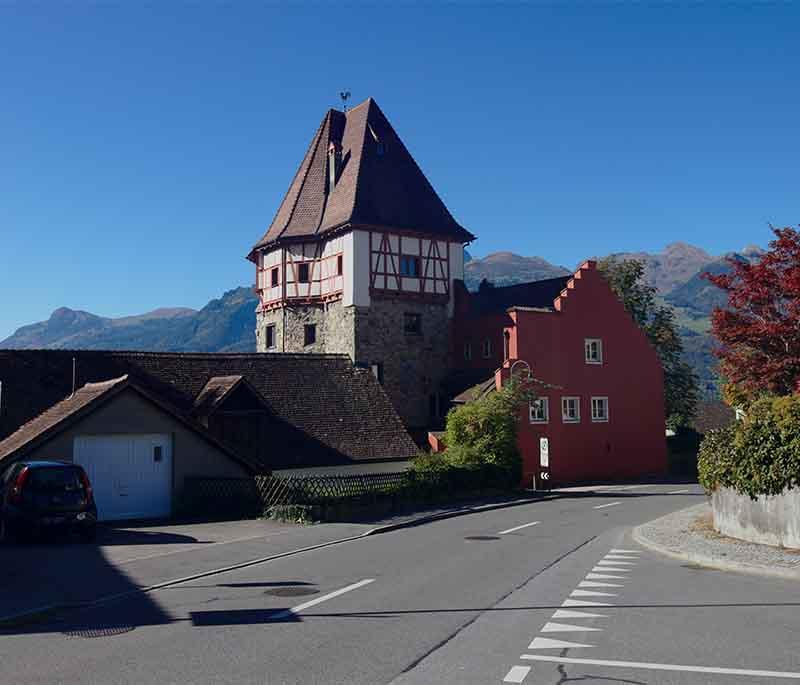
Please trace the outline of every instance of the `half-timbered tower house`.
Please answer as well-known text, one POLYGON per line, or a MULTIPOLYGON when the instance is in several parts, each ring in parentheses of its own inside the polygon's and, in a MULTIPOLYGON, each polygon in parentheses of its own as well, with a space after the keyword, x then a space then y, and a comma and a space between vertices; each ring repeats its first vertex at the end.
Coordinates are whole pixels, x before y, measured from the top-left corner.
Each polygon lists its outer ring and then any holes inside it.
POLYGON ((449 362, 454 280, 463 279, 463 246, 475 238, 453 218, 374 100, 370 98, 347 112, 332 109, 325 115, 267 232, 247 256, 257 268, 256 289, 260 298, 257 316, 257 349, 261 352, 306 352, 347 353, 355 363, 369 366, 383 384, 403 420, 411 427, 424 427, 442 410, 439 387, 450 367, 449 362))

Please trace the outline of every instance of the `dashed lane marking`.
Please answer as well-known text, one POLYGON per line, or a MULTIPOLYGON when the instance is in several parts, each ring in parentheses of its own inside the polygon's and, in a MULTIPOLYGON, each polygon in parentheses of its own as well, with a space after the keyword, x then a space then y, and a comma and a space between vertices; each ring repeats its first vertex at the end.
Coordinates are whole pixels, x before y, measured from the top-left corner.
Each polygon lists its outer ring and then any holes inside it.
POLYGON ((601 509, 616 506, 622 503, 618 501, 619 502, 614 502, 606 504, 594 506, 593 508, 596 509, 601 509))
POLYGON ((304 603, 283 611, 273 614, 269 616, 270 620, 276 620, 288 617, 292 615, 344 594, 352 591, 372 583, 376 580, 374 579, 365 579, 304 603))
POLYGON ((537 525, 541 522, 537 521, 527 523, 499 532, 498 535, 502 535, 514 532, 533 526, 537 525))
POLYGON ((670 664, 579 658, 567 657, 553 657, 536 654, 525 654, 520 657, 525 660, 569 664, 599 666, 636 669, 669 671, 741 676, 800 680, 800 673, 794 672, 712 667, 670 664))
POLYGON ((522 683, 530 671, 532 667, 524 666, 513 666, 503 680, 504 683, 515 683, 517 684, 522 683))
POLYGON ((686 489, 682 489, 684 490, 669 491, 671 492, 666 493, 670 495, 682 494, 686 494, 690 492, 690 490, 686 489))
POLYGON ((614 606, 613 604, 584 600, 567 599, 562 603, 562 607, 609 607, 614 606))
POLYGON ((590 597, 594 596, 601 597, 617 597, 618 594, 602 591, 592 590, 586 590, 576 589, 570 592, 570 596, 585 597, 590 597))
POLYGON ((584 648, 591 648, 593 645, 584 644, 547 638, 537 637, 529 644, 528 649, 561 649, 584 648))
POLYGON ((628 579, 628 576, 624 576, 607 574, 597 573, 588 573, 586 576, 587 580, 593 580, 616 579, 628 579))
POLYGON ((612 554, 640 554, 640 551, 635 550, 619 549, 611 549, 609 553, 612 554))
POLYGON ((600 632, 602 629, 592 627, 578 626, 570 624, 565 624, 553 622, 548 622, 543 627, 540 632, 544 633, 563 632, 600 632))
POLYGON ((620 567, 602 566, 596 566, 592 568, 592 572, 599 573, 611 572, 612 573, 626 573, 631 571, 633 569, 620 567))
POLYGON ((625 586, 621 584, 608 583, 592 581, 581 581, 578 587, 583 588, 621 588, 625 586))
POLYGON ((591 613, 579 611, 559 609, 553 614, 552 618, 556 619, 595 618, 607 618, 607 616, 602 614, 591 613))
POLYGON ((636 562, 617 560, 604 560, 597 561, 597 565, 602 566, 635 566, 636 562))

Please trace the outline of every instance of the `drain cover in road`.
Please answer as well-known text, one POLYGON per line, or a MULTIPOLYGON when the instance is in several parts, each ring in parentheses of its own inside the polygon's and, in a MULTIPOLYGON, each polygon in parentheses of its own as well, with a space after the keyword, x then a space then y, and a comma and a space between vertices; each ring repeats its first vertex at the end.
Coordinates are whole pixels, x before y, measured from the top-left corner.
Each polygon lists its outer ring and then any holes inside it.
POLYGON ((82 638, 89 639, 107 637, 111 637, 131 632, 134 630, 134 626, 118 626, 114 627, 81 629, 77 630, 65 631, 62 634, 68 637, 75 638, 82 638))
POLYGON ((265 594, 281 597, 286 597, 310 595, 319 593, 319 590, 310 587, 298 586, 291 586, 287 587, 284 587, 272 589, 265 591, 265 594))

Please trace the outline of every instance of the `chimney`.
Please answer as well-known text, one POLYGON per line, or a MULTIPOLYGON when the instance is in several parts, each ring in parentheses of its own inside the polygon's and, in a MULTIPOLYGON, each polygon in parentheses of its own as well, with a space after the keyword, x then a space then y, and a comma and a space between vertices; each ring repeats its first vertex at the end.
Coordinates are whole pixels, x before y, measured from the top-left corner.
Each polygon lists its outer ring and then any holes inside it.
POLYGON ((342 151, 341 144, 335 141, 331 141, 328 150, 328 193, 332 192, 336 184, 340 170, 342 158, 342 151))

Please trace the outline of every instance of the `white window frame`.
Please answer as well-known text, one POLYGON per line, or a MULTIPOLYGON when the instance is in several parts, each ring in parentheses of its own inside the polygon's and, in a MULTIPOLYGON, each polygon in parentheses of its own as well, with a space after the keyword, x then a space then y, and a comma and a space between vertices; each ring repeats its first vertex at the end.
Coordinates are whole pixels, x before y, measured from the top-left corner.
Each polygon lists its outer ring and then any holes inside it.
POLYGON ((482 352, 482 356, 485 360, 491 358, 492 354, 492 344, 490 338, 486 338, 482 343, 481 348, 482 352))
POLYGON ((593 423, 607 423, 609 420, 609 404, 607 396, 593 396, 590 401, 591 413, 591 419, 593 423), (601 417, 596 416, 595 407, 595 401, 602 402, 605 410, 605 415, 601 417))
POLYGON ((562 396, 561 401, 562 423, 580 423, 580 396, 562 396), (570 417, 566 411, 565 412, 568 401, 574 401, 575 405, 576 413, 574 417, 570 417))
POLYGON ((602 339, 598 338, 585 338, 584 344, 585 358, 585 364, 602 365, 603 363, 603 346, 602 339), (590 351, 592 343, 596 343, 597 347, 597 358, 592 358, 590 355, 590 351))
POLYGON ((471 342, 465 342, 464 345, 464 358, 467 362, 468 361, 472 360, 472 347, 471 342))
POLYGON ((536 397, 529 405, 529 420, 531 424, 545 424, 549 423, 549 398, 545 397, 536 397), (538 402, 541 402, 543 418, 534 418, 534 402, 538 402))

